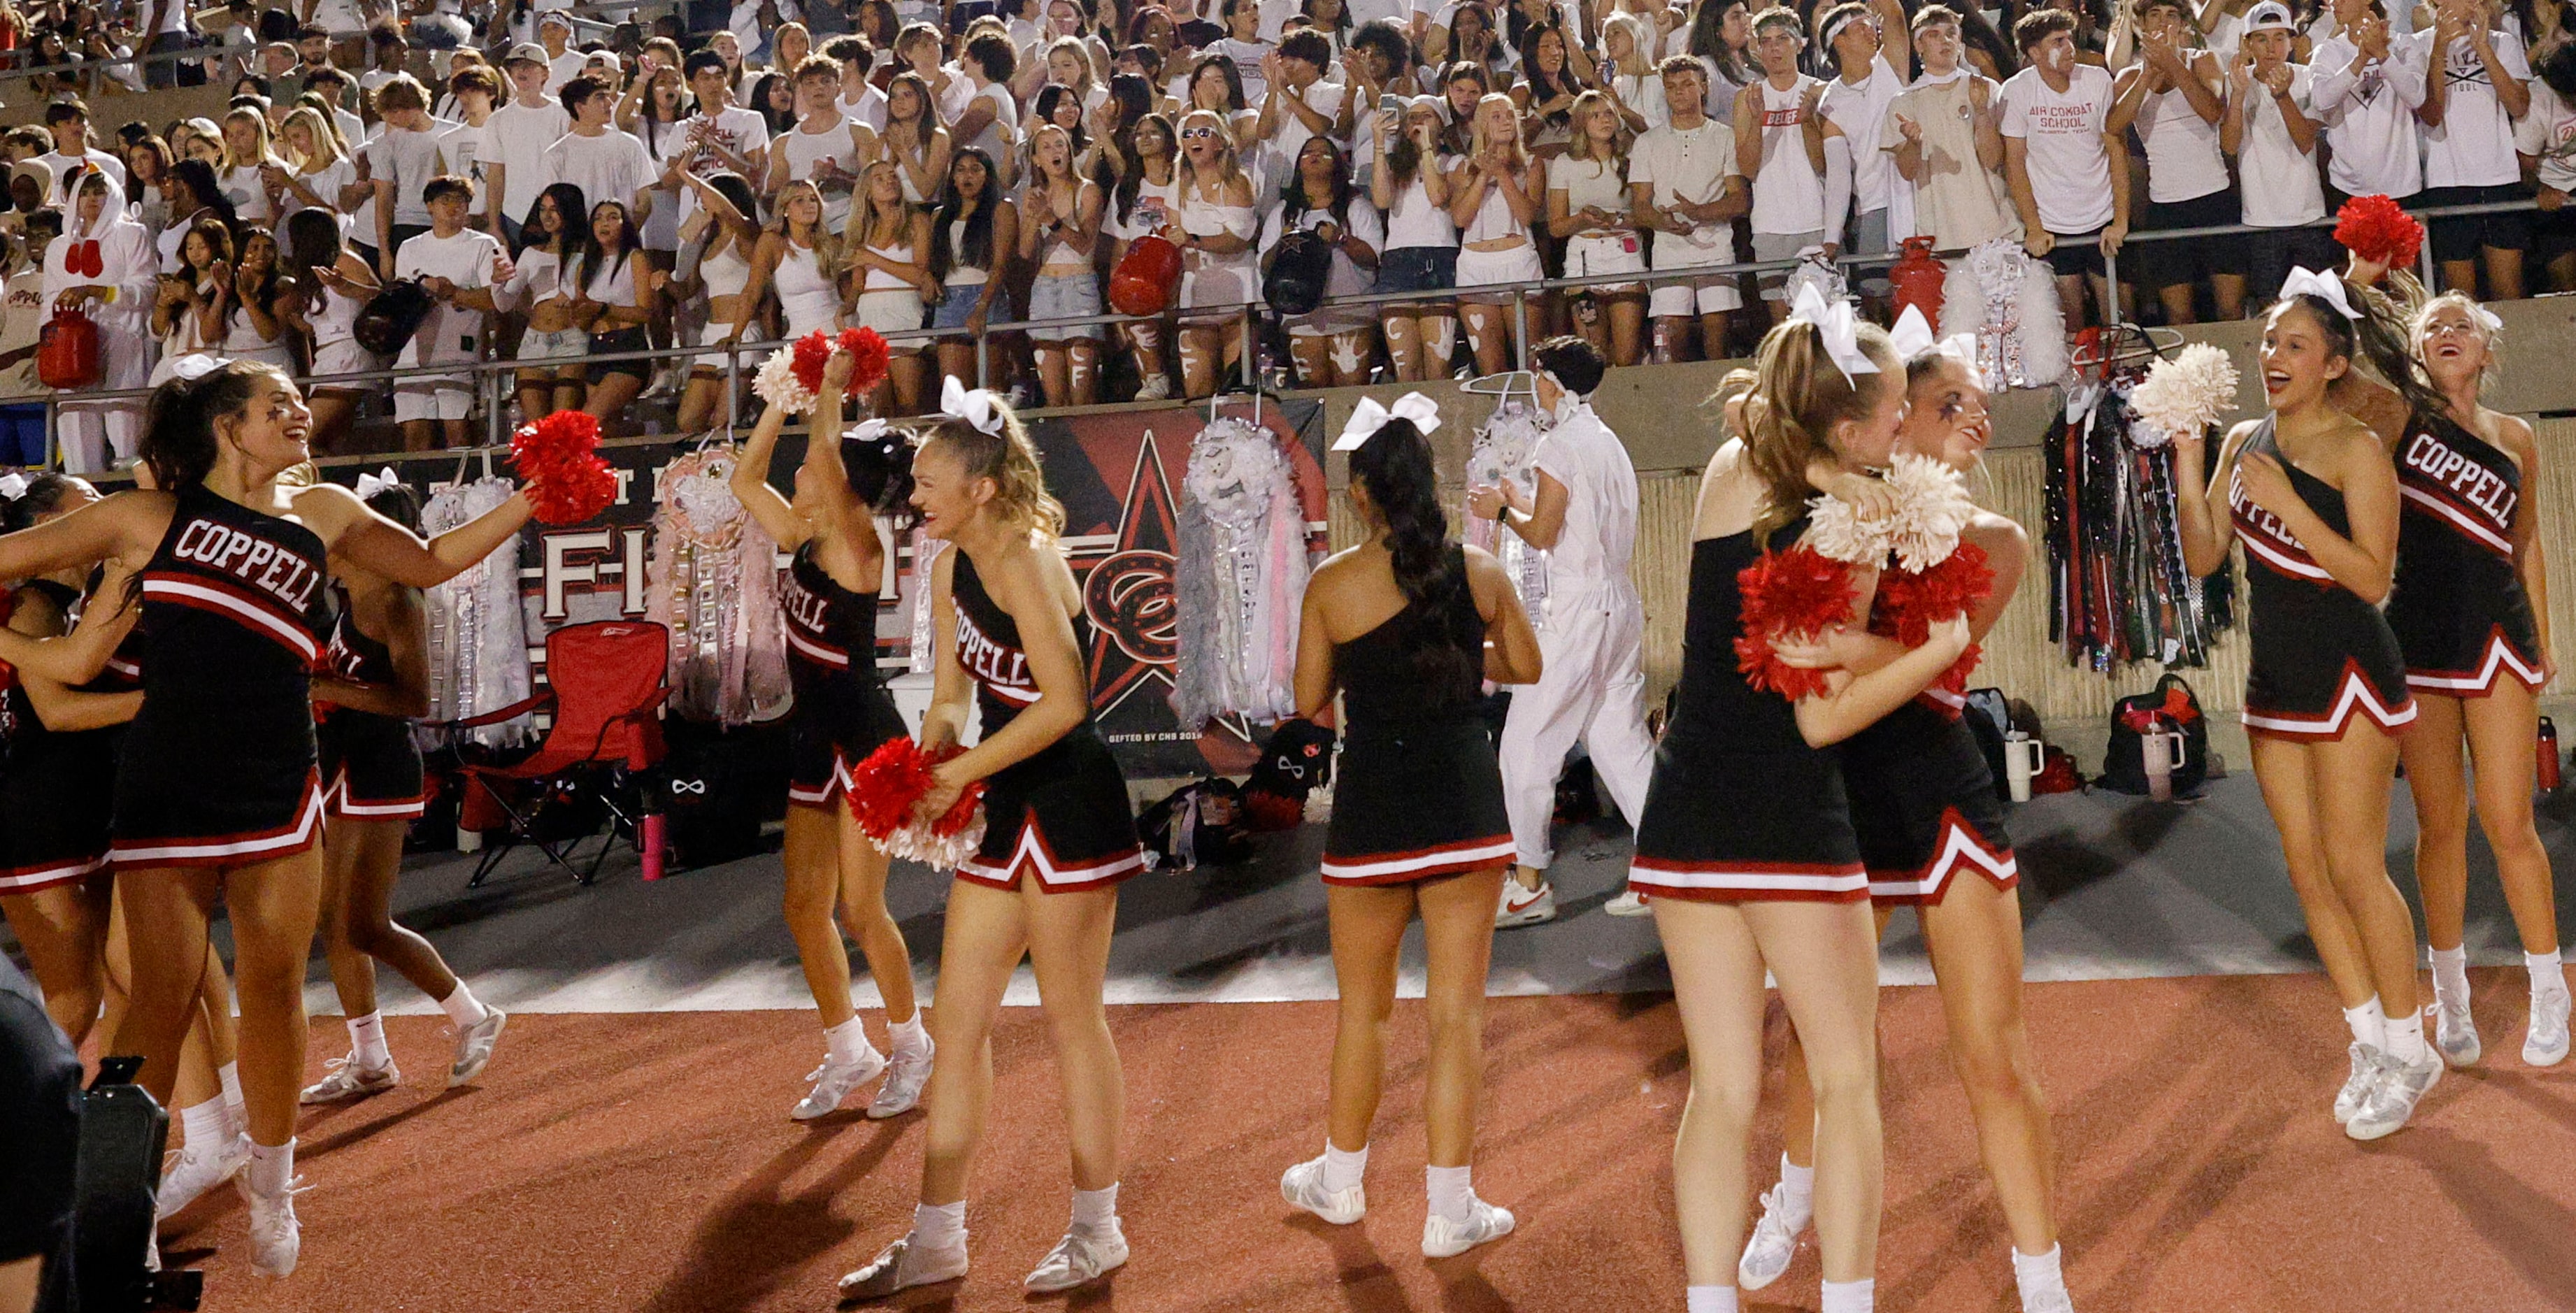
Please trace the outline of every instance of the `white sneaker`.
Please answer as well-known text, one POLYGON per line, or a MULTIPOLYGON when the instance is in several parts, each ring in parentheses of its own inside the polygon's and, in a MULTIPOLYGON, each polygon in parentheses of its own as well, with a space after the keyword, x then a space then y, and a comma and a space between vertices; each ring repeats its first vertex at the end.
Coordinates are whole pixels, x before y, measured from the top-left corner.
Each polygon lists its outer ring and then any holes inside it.
POLYGON ((2350 1068, 2348 1078, 2335 1099, 2333 1113, 2338 1124, 2349 1124, 2379 1075, 2386 1056, 2378 1048, 2355 1041, 2349 1047, 2350 1068))
POLYGON ((2024 1295, 2020 1301, 2021 1313, 2075 1313, 2070 1294, 2061 1284, 2024 1295))
POLYGON ((1364 1185, 1354 1185, 1342 1191, 1328 1191, 1324 1184, 1326 1158, 1320 1156, 1289 1167, 1282 1175, 1280 1185, 1282 1196, 1291 1205, 1311 1213, 1334 1225, 1347 1225, 1360 1221, 1366 1214, 1364 1185))
POLYGON ((2522 1057, 2526 1064, 2537 1067, 2552 1066, 2566 1059, 2570 1050, 2570 992, 2559 988, 2533 998, 2522 1057))
POLYGON ((448 1088, 456 1088, 476 1080, 487 1066, 508 1019, 507 1014, 498 1009, 488 1008, 485 1019, 457 1035, 456 1057, 448 1077, 448 1088))
POLYGON ((918 1245, 909 1234, 886 1247, 870 1264, 840 1278, 837 1289, 843 1302, 880 1299, 906 1289, 960 1279, 968 1272, 967 1252, 962 1239, 952 1248, 932 1249, 918 1245))
POLYGON ((864 1114, 871 1119, 888 1119, 902 1115, 917 1106, 933 1064, 936 1047, 925 1038, 924 1046, 916 1056, 897 1051, 887 1060, 885 1081, 864 1114))
POLYGON ((1524 889, 1517 881, 1506 879, 1503 883, 1495 921, 1496 928, 1512 928, 1537 924, 1552 920, 1556 915, 1552 885, 1544 882, 1534 891, 1524 889))
POLYGON ((1607 902, 1602 909, 1609 915, 1615 917, 1642 917, 1652 915, 1652 910, 1644 896, 1633 889, 1623 889, 1620 893, 1607 902))
POLYGON ((1461 1254, 1472 1248, 1510 1234, 1516 1225, 1511 1212, 1470 1195, 1470 1217, 1464 1222, 1453 1222, 1436 1211, 1427 1216, 1423 1232, 1422 1251, 1427 1258, 1445 1258, 1461 1254))
POLYGON ((2380 1074, 2344 1129, 2354 1140, 2369 1141, 2387 1136, 2406 1125, 2422 1098, 2438 1081, 2445 1067, 2441 1055, 2429 1052, 2423 1061, 2410 1066, 2384 1054, 2380 1058, 2380 1074))
POLYGON ((289 1181, 285 1189, 272 1197, 252 1189, 245 1182, 241 1191, 249 1206, 249 1229, 253 1248, 251 1265, 254 1275, 284 1277, 295 1271, 300 1251, 300 1227, 293 1205, 293 1197, 306 1188, 300 1176, 289 1181))
POLYGON ((871 1049, 856 1062, 845 1066, 833 1064, 828 1060, 807 1077, 814 1082, 809 1092, 791 1111, 791 1118, 798 1120, 810 1120, 828 1115, 836 1111, 849 1094, 878 1075, 888 1065, 885 1057, 871 1049))
POLYGON ((2466 1002, 2448 1003, 2438 1000, 2424 1009, 2432 1021, 2434 1047, 2451 1067, 2465 1068, 2474 1065, 2481 1056, 2482 1048, 2470 1007, 2466 1002))
POLYGON ((347 1057, 326 1062, 327 1074, 319 1081, 299 1092, 299 1104, 314 1105, 366 1097, 395 1088, 400 1082, 400 1071, 390 1060, 381 1068, 369 1069, 360 1065, 355 1051, 347 1057))
POLYGON ((1804 1223, 1793 1227, 1787 1219, 1785 1186, 1777 1184, 1760 1197, 1763 1208, 1739 1260, 1739 1288, 1757 1291, 1777 1280, 1791 1264, 1804 1223))
POLYGON ((1120 1268, 1129 1258, 1129 1247, 1114 1217, 1104 1233, 1088 1231, 1080 1227, 1072 1228, 1024 1280, 1024 1288, 1031 1294, 1055 1293, 1075 1289, 1120 1268))
POLYGON ((1160 372, 1145 377, 1135 399, 1139 401, 1155 401, 1168 399, 1171 393, 1171 385, 1168 377, 1160 372))
POLYGON ((218 1143, 208 1145, 188 1144, 178 1151, 164 1170, 156 1195, 156 1219, 170 1218, 211 1189, 236 1177, 251 1159, 251 1141, 246 1133, 237 1133, 218 1143))

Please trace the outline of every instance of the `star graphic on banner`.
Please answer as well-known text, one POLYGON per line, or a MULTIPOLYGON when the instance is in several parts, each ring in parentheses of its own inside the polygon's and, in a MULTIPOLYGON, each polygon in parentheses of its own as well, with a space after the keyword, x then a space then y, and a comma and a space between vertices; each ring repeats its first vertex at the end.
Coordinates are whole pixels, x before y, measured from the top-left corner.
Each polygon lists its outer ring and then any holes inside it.
POLYGON ((1140 686, 1157 681, 1167 690, 1172 684, 1171 668, 1177 652, 1177 621, 1173 577, 1177 531, 1174 500, 1162 467, 1154 433, 1149 429, 1141 439, 1114 546, 1083 576, 1085 610, 1095 629, 1090 652, 1094 708, 1104 718, 1140 686))

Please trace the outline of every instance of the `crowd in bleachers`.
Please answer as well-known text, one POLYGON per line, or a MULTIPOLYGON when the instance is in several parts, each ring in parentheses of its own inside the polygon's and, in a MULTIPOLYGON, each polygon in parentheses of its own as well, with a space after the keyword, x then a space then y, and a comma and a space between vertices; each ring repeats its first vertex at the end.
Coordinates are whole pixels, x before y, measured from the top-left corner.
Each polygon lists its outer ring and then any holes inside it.
MULTIPOLYGON (((622 426, 650 399, 685 433, 723 422, 728 346, 865 323, 897 339, 881 412, 920 410, 941 373, 984 378, 1049 407, 1210 393, 1250 374, 1302 386, 1421 380, 1512 364, 1520 333, 1579 332, 1619 364, 1728 355, 1782 312, 1781 270, 1605 283, 1513 301, 1528 282, 1892 251, 1917 232, 1948 258, 2005 239, 2048 263, 2070 324, 2104 315, 2112 255, 2130 314, 2179 323, 2258 308, 2292 265, 2330 262, 2325 217, 2344 195, 2386 193, 2416 207, 2532 199, 2538 210, 2436 220, 2431 242, 2442 280, 2497 300, 2576 283, 2576 221, 2560 208, 2575 172, 2576 60, 2559 7, 2534 0, 2207 0, 2059 0, 1989 9, 1870 0, 1756 8, 1741 0, 1179 0, 751 0, 677 10, 566 2, 296 0, 294 7, 0 2, 1 102, 45 110, 5 136, 9 284, 0 332, 0 463, 41 460, 44 425, 32 345, 58 306, 87 313, 106 344, 106 387, 140 387, 200 356, 265 355, 314 375, 326 447, 383 410, 413 449, 470 442, 485 394, 467 373, 333 384, 330 374, 510 360, 518 419, 576 406, 622 426), (1156 235, 1177 245, 1182 274, 1162 318, 1103 325, 1105 285, 1131 244, 1156 235), (435 305, 396 361, 376 360, 351 333, 363 308, 396 280, 416 280, 435 305), (138 88, 230 83, 224 113, 154 124, 115 111, 138 88), (1327 297, 1312 313, 1246 317, 1284 261, 1327 297), (2157 229, 2241 224, 2255 231, 2189 242, 2134 241, 2157 229), (1452 295, 1356 307, 1336 298, 1426 290, 1452 295), (705 346, 680 362, 594 357, 705 346)), ((88 400, 62 408, 64 459, 83 470, 132 454, 136 405, 88 400)))

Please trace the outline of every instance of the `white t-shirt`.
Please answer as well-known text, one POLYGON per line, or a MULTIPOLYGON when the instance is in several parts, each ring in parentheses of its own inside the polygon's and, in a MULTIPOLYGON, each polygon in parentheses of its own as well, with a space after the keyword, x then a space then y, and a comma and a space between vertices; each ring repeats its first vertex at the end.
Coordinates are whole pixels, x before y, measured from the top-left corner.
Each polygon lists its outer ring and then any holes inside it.
POLYGON ((1805 133, 1805 96, 1816 80, 1800 75, 1788 89, 1776 88, 1766 78, 1755 85, 1764 107, 1759 129, 1763 157, 1753 164, 1751 226, 1755 233, 1786 235, 1816 232, 1825 228, 1823 180, 1808 151, 1805 133))
POLYGON ((961 147, 970 146, 984 150, 993 160, 998 170, 1007 177, 1014 169, 1012 157, 1018 112, 1006 84, 995 82, 977 89, 968 99, 968 108, 982 101, 993 113, 992 121, 972 140, 956 143, 961 147))
MULTIPOLYGON (((2444 59, 2446 94, 2442 124, 2424 128, 2424 184, 2429 187, 2512 185, 2520 179, 2519 166, 2514 154, 2511 125, 2486 68, 2468 37, 2456 38, 2444 59)), ((2493 34, 2492 43, 2500 65, 2510 75, 2528 85, 2532 80, 2521 41, 2507 30, 2493 34)), ((2432 59, 2430 30, 2404 38, 2410 44, 2425 46, 2424 61, 2432 59)))
POLYGON ((484 127, 466 123, 458 124, 438 134, 440 159, 439 172, 467 178, 473 184, 474 193, 469 210, 469 217, 483 217, 488 214, 490 199, 485 167, 481 159, 484 127))
MULTIPOLYGON (((1266 165, 1261 177, 1272 183, 1284 183, 1293 173, 1298 152, 1316 135, 1298 115, 1283 106, 1278 118, 1275 135, 1265 143, 1266 165)), ((1322 116, 1330 123, 1336 120, 1347 92, 1343 84, 1320 79, 1306 87, 1298 97, 1306 106, 1322 116)), ((1273 191, 1276 187, 1263 187, 1264 192, 1273 191)))
MULTIPOLYGON (((0 290, 0 354, 37 346, 51 311, 43 294, 44 267, 31 263, 6 279, 5 290, 0 290)), ((0 397, 37 397, 49 391, 41 384, 33 355, 23 361, 0 371, 0 397)))
MULTIPOLYGON (((2239 170, 2257 184, 2241 188, 2241 221, 2250 226, 2281 227, 2304 224, 2325 214, 2318 162, 2313 148, 2301 152, 2289 133, 2280 104, 2260 82, 2249 89, 2239 153, 2239 170)), ((2310 67, 2292 64, 2290 100, 2301 113, 2313 117, 2310 67)))
MULTIPOLYGON (((342 190, 355 181, 356 169, 352 160, 341 158, 315 172, 299 175, 304 184, 326 203, 324 208, 338 210, 337 201, 342 190)), ((311 208, 291 186, 283 193, 280 203, 280 223, 302 209, 311 208)))
POLYGON ((1562 532, 1547 556, 1551 595, 1570 598, 1627 582, 1636 534, 1639 497, 1634 467, 1620 439, 1585 406, 1544 432, 1534 453, 1537 470, 1566 487, 1568 498, 1562 532))
MULTIPOLYGON (((1632 147, 1628 175, 1630 185, 1650 184, 1653 203, 1660 209, 1679 203, 1704 204, 1716 199, 1723 191, 1725 178, 1740 173, 1732 127, 1706 118, 1699 126, 1687 130, 1668 125, 1641 135, 1632 147)), ((1654 232, 1653 263, 1659 267, 1683 267, 1725 262, 1731 250, 1730 223, 1713 223, 1696 227, 1691 233, 1654 232)), ((1803 159, 1803 143, 1794 143, 1803 159)))
MULTIPOLYGON (((1943 82, 1921 79, 1890 103, 1889 120, 1880 137, 1882 152, 1891 155, 1903 139, 1893 120, 1900 114, 1919 125, 1921 162, 1916 180, 1907 185, 1899 174, 1892 186, 1911 189, 1912 231, 1933 236, 1939 251, 1963 250, 2000 237, 2020 238, 2021 224, 2005 180, 1978 157, 1975 139, 1973 85, 1984 80, 1991 106, 1999 102, 2000 87, 1972 72, 1943 82)), ((1892 237, 1911 235, 1892 229, 1892 237)))
POLYGON ((563 55, 554 57, 548 61, 548 72, 545 90, 548 97, 554 97, 567 82, 581 75, 589 60, 588 54, 568 48, 563 55))
POLYGON ((559 103, 551 99, 541 106, 530 107, 514 100, 496 109, 483 127, 483 140, 475 155, 484 168, 496 163, 503 166, 506 194, 498 199, 504 219, 522 223, 545 185, 544 160, 546 149, 569 129, 569 116, 559 103))
POLYGON ((887 120, 887 99, 883 91, 870 84, 855 103, 845 98, 837 101, 837 106, 844 117, 866 123, 872 131, 882 134, 887 120))
POLYGON ((595 207, 605 199, 624 202, 633 221, 637 193, 649 186, 657 172, 640 139, 612 127, 594 138, 568 131, 545 150, 544 170, 547 183, 568 182, 580 188, 588 206, 595 207))
POLYGON ((2530 84, 2531 102, 2528 113, 2516 123, 2515 146, 2518 152, 2536 157, 2538 182, 2563 192, 2576 191, 2576 109, 2544 82, 2536 79, 2530 84))
POLYGON ((1420 170, 1440 169, 1444 177, 1462 162, 1456 157, 1435 156, 1421 161, 1414 178, 1398 191, 1393 205, 1385 216, 1387 233, 1387 250, 1414 248, 1456 248, 1459 244, 1458 229, 1448 208, 1432 204, 1420 170))
POLYGON ((1172 181, 1159 186, 1144 178, 1139 178, 1132 207, 1123 221, 1119 216, 1115 192, 1105 198, 1103 232, 1120 240, 1128 240, 1154 233, 1167 226, 1177 226, 1180 204, 1179 197, 1180 183, 1176 173, 1172 181))
POLYGON ((2103 135, 2113 94, 2113 75, 2098 66, 2075 64, 2065 92, 2051 90, 2036 67, 2022 69, 2004 84, 2003 137, 2025 139, 2027 169, 2039 213, 2048 231, 2062 235, 2089 234, 2107 225, 2116 213, 2103 135))
POLYGON ((92 169, 105 173, 115 185, 117 195, 123 195, 127 176, 124 165, 112 156, 92 148, 77 156, 63 154, 58 150, 36 157, 53 174, 50 194, 56 206, 69 208, 65 181, 77 172, 92 169))
POLYGON ((365 147, 373 181, 392 183, 395 208, 391 221, 395 226, 426 226, 431 222, 422 191, 436 172, 440 159, 439 144, 441 132, 454 126, 431 118, 429 128, 412 132, 381 124, 378 136, 365 147))
POLYGON ((2421 126, 2415 112, 2427 92, 2424 59, 2429 43, 2393 41, 2387 61, 2360 62, 2358 49, 2342 35, 2320 40, 2313 49, 2311 92, 2329 149, 2327 180, 2348 195, 2384 194, 2396 198, 2409 197, 2423 188, 2421 126))
MULTIPOLYGON (((746 157, 752 152, 764 149, 769 143, 768 121, 757 112, 736 106, 726 109, 712 119, 714 140, 732 155, 746 157)), ((719 173, 729 171, 731 166, 711 153, 700 153, 690 167, 690 172, 702 178, 711 178, 719 173)), ((708 117, 699 113, 679 125, 679 137, 672 150, 684 150, 697 123, 708 117)), ((684 187, 681 192, 680 218, 683 223, 697 211, 696 189, 684 187)))
MULTIPOLYGON (((2134 125, 2144 149, 2148 178, 2148 198, 2157 204, 2173 204, 2209 195, 2229 186, 2231 180, 2223 154, 2220 124, 2203 117, 2179 84, 2162 91, 2145 93, 2134 125)), ((2206 84, 2223 106, 2227 91, 2223 73, 2218 81, 2206 84)))
MULTIPOLYGON (((396 278, 439 276, 450 280, 460 289, 485 288, 495 285, 494 270, 503 253, 500 243, 487 232, 466 228, 446 239, 426 232, 406 240, 396 254, 396 278)), ((484 313, 449 302, 435 305, 398 358, 399 367, 469 361, 477 358, 485 317, 484 313)))
POLYGON ((1900 181, 1891 156, 1879 146, 1889 107, 1906 86, 1906 78, 1890 66, 1882 55, 1873 55, 1869 76, 1856 86, 1839 77, 1827 81, 1818 102, 1818 112, 1841 129, 1849 140, 1853 167, 1853 196, 1856 210, 1864 213, 1886 208, 1891 202, 1891 184, 1900 181))

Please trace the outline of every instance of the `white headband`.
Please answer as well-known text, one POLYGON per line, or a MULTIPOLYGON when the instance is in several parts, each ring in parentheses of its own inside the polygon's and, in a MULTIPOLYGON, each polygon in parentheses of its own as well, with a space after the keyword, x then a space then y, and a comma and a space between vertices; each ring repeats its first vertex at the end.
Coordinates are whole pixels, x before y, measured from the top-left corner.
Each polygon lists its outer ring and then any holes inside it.
POLYGON ((1806 323, 1814 328, 1829 358, 1851 383, 1856 375, 1879 373, 1879 367, 1859 346, 1857 340, 1857 322, 1851 300, 1837 299, 1829 304, 1813 282, 1801 286, 1787 323, 1806 323))
POLYGON ((357 497, 363 502, 388 489, 400 486, 400 481, 395 472, 388 465, 375 474, 361 473, 357 478, 355 490, 357 497))
POLYGON ((982 388, 966 389, 956 375, 949 375, 944 379, 940 407, 944 415, 965 420, 976 430, 989 436, 998 436, 1002 430, 1002 415, 995 394, 982 388))
POLYGON ((1418 432, 1427 435, 1437 429, 1441 422, 1435 401, 1417 391, 1407 393, 1390 408, 1382 405, 1373 398, 1362 398, 1357 404, 1331 449, 1335 452, 1348 452, 1360 447, 1391 419, 1404 419, 1413 423, 1418 432))
POLYGON ((2282 300, 2301 295, 2309 295, 2328 302, 2348 320, 2358 320, 2363 316, 2352 307, 2341 278, 2333 273, 2321 274, 2302 267, 2294 267, 2283 282, 2279 295, 2282 300))
POLYGON ((1900 359, 1909 361, 1928 351, 1936 351, 1957 361, 1973 371, 1977 366, 1976 340, 1973 334, 1960 334, 1938 339, 1918 306, 1907 305, 1890 331, 1891 345, 1900 359))

